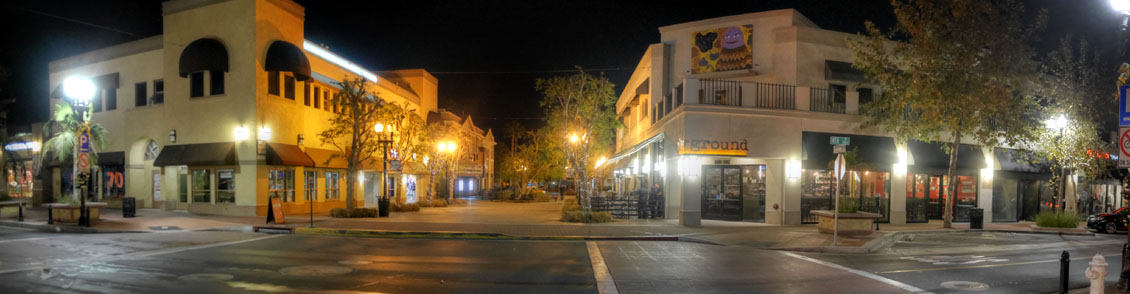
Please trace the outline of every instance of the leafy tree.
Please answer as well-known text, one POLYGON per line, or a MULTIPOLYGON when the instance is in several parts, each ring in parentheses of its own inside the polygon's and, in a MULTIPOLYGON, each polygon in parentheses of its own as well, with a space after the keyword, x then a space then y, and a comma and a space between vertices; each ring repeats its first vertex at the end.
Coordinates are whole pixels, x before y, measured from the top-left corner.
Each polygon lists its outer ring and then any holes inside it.
POLYGON ((341 109, 330 120, 330 126, 318 134, 321 141, 325 144, 333 146, 343 153, 347 164, 346 208, 352 210, 355 205, 355 193, 361 162, 375 163, 376 159, 373 155, 382 151, 374 126, 383 118, 377 114, 385 109, 378 103, 379 99, 371 95, 366 88, 366 81, 361 78, 343 80, 337 83, 342 90, 335 94, 331 101, 336 109, 341 109))
MULTIPOLYGON (((897 21, 896 26, 886 35, 869 21, 865 24, 869 36, 847 39, 854 54, 854 66, 882 88, 882 93, 863 107, 864 127, 879 127, 900 140, 913 139, 942 141, 944 135, 948 141, 950 187, 957 187, 956 171, 959 145, 964 137, 985 146, 1012 145, 1036 138, 1038 125, 1034 120, 1037 107, 1028 82, 1036 71, 1035 52, 1029 45, 1044 24, 1046 13, 1042 11, 1030 25, 1022 18, 1025 8, 1013 0, 991 1, 969 0, 893 0, 892 4, 897 21)), ((957 189, 948 189, 944 213, 944 227, 951 228, 954 193, 957 189)))
POLYGON ((578 199, 586 216, 591 211, 589 200, 592 191, 585 188, 590 172, 594 167, 595 160, 594 155, 606 153, 614 137, 614 130, 621 126, 614 109, 617 97, 614 91, 614 85, 603 76, 595 76, 578 68, 577 72, 570 75, 537 80, 536 87, 544 96, 540 104, 546 114, 546 126, 543 134, 550 147, 560 150, 572 176, 577 181, 578 199))
POLYGON ((1033 141, 1032 150, 1040 156, 1039 160, 1051 162, 1053 177, 1051 185, 1058 196, 1064 187, 1060 187, 1059 180, 1066 176, 1061 172, 1066 167, 1072 167, 1083 178, 1095 178, 1105 175, 1111 166, 1110 160, 1094 154, 1110 147, 1103 139, 1104 122, 1114 121, 1117 116, 1114 105, 1118 105, 1116 92, 1110 90, 1109 85, 1115 82, 1112 76, 1100 74, 1097 69, 1105 67, 1099 57, 1089 46, 1085 39, 1079 39, 1077 47, 1072 45, 1072 38, 1069 36, 1060 40, 1060 48, 1047 55, 1040 67, 1041 73, 1039 81, 1041 104, 1046 105, 1046 113, 1050 114, 1048 119, 1061 118, 1066 119, 1066 123, 1061 130, 1044 127, 1038 134, 1038 139, 1033 141))
POLYGON ((435 181, 440 175, 444 176, 445 181, 448 185, 447 190, 450 196, 454 175, 464 148, 469 144, 459 125, 443 121, 435 123, 428 124, 425 130, 426 137, 420 144, 424 156, 423 161, 425 168, 430 172, 429 182, 428 201, 432 200, 435 192, 435 181), (444 148, 454 142, 455 150, 453 151, 444 148))

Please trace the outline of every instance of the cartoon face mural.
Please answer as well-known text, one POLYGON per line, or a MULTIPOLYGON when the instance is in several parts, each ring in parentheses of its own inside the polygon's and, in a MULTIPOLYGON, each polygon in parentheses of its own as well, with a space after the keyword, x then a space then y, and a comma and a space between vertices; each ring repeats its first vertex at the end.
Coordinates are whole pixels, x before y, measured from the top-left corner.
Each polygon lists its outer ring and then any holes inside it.
POLYGON ((694 33, 694 39, 695 43, 692 47, 692 73, 705 73, 748 69, 752 69, 752 25, 742 25, 703 31, 694 33))

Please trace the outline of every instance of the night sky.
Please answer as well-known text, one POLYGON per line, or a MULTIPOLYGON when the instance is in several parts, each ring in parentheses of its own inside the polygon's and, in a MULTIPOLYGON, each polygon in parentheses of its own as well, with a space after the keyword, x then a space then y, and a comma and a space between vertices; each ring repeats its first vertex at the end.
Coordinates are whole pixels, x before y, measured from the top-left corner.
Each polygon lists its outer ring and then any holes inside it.
MULTIPOLYGON (((824 29, 858 33, 866 20, 873 20, 885 29, 895 22, 888 1, 645 1, 641 2, 595 1, 295 1, 306 7, 306 39, 329 46, 330 50, 374 71, 409 68, 426 68, 439 79, 439 105, 462 115, 471 114, 478 126, 495 129, 497 138, 507 120, 517 120, 534 127, 543 113, 538 107, 540 97, 534 88, 534 80, 567 73, 576 66, 588 69, 601 69, 614 84, 625 84, 647 45, 660 41, 658 27, 695 20, 783 8, 795 8, 824 29)), ((0 98, 17 98, 10 115, 17 132, 24 125, 47 119, 47 65, 49 61, 162 33, 160 1, 6 1, 0 4, 0 22, 6 33, 0 48, 0 66, 8 69, 13 76, 0 86, 0 98)), ((1085 36, 1100 49, 1113 50, 1121 17, 1110 9, 1106 0, 1070 1, 1025 1, 1030 10, 1046 7, 1052 14, 1041 48, 1052 48, 1063 35, 1085 36)))

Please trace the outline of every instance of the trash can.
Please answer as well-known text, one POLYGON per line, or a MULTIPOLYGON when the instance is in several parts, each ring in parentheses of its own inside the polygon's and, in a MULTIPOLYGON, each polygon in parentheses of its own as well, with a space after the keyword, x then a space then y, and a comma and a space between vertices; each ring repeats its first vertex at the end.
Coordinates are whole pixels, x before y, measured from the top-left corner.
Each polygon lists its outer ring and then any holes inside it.
POLYGON ((379 198, 378 201, 378 211, 379 217, 388 217, 389 215, 390 207, 389 209, 390 203, 390 199, 388 198, 379 198))
POLYGON ((983 219, 984 217, 983 208, 971 208, 969 216, 970 216, 970 229, 983 229, 983 219))
POLYGON ((128 218, 135 217, 136 211, 136 199, 133 197, 125 197, 122 201, 122 207, 123 217, 128 218))

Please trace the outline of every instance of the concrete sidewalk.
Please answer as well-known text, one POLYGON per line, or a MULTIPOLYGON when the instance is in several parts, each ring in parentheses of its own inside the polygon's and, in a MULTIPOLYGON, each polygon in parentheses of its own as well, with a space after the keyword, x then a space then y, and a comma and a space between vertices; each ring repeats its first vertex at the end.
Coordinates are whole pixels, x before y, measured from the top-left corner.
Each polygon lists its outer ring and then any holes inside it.
MULTIPOLYGON (((393 212, 390 217, 345 219, 331 218, 325 215, 314 215, 313 226, 319 228, 397 232, 433 232, 499 234, 517 237, 639 237, 676 236, 683 240, 734 246, 804 251, 855 253, 873 252, 891 245, 905 234, 961 232, 970 231, 967 224, 954 224, 954 229, 943 229, 940 221, 927 223, 898 225, 880 224, 880 230, 868 236, 840 238, 836 248, 832 247, 832 235, 818 233, 814 225, 770 225, 749 222, 703 221, 701 227, 683 227, 675 220, 646 219, 642 220, 620 220, 610 223, 588 224, 560 222, 561 202, 515 203, 476 200, 464 205, 452 205, 447 207, 423 208, 418 212, 393 212)), ((20 223, 12 219, 0 220, 0 225, 29 227, 47 231, 90 232, 155 232, 173 230, 249 230, 254 226, 265 226, 265 217, 241 217, 196 215, 181 211, 165 211, 149 209, 139 209, 135 218, 123 218, 120 209, 104 209, 101 214, 102 218, 90 229, 66 224, 46 225, 46 209, 33 209, 27 212, 25 222, 20 223)), ((1028 222, 985 225, 985 230, 1025 233, 1050 233, 1036 228, 1028 222)), ((277 227, 296 228, 310 226, 310 214, 286 215, 286 224, 270 224, 277 227)), ((1078 234, 1080 230, 1075 230, 1069 234, 1078 234)))

